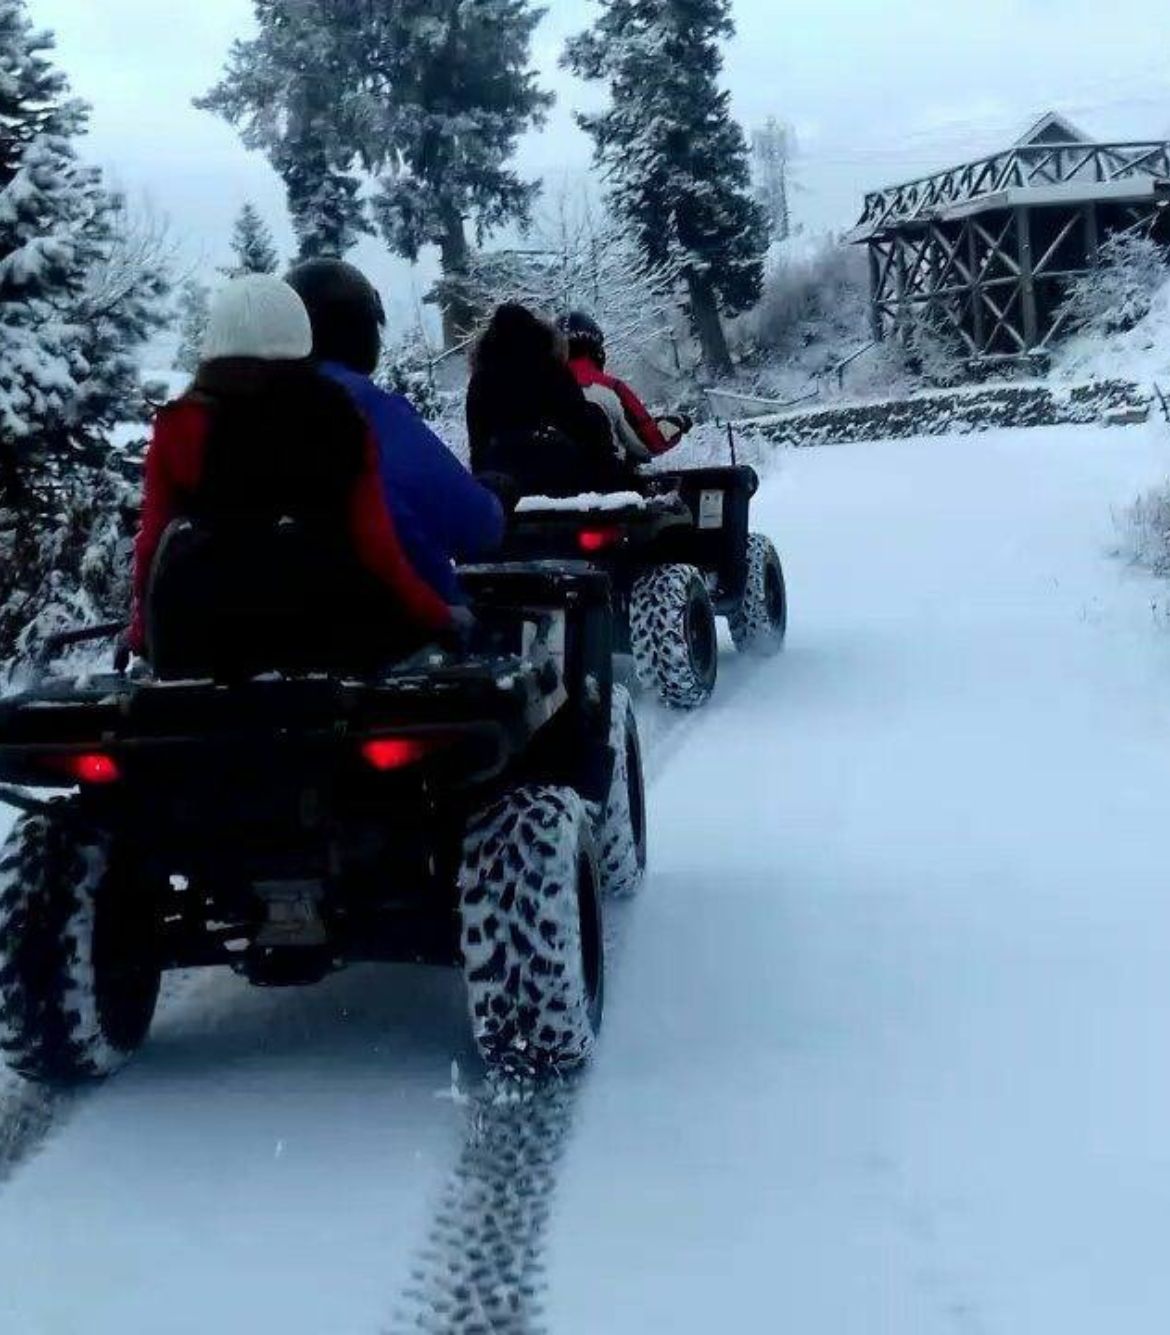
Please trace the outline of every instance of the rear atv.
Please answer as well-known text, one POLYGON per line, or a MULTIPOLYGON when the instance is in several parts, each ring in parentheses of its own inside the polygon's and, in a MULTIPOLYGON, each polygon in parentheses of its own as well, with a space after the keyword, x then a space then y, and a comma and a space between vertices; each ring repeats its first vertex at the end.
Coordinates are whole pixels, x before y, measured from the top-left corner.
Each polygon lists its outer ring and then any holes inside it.
POLYGON ((535 1073, 573 1066, 588 1058, 601 1022, 604 993, 604 897, 634 893, 646 868, 641 755, 627 695, 612 684, 612 622, 607 581, 597 573, 495 568, 470 578, 487 643, 469 658, 428 651, 370 680, 269 675, 245 681, 134 679, 118 672, 47 680, 0 704, 0 795, 24 811, 0 856, 0 1054, 28 1079, 67 1085, 112 1074, 147 1037, 163 971, 225 965, 260 986, 307 985, 357 961, 429 963, 463 968, 474 1036, 485 1061, 535 1073))
POLYGON ((767 657, 783 648, 787 627, 787 593, 780 559, 768 538, 749 532, 750 503, 758 487, 758 476, 748 467, 702 469, 643 478, 644 491, 558 500, 531 497, 518 503, 508 540, 508 553, 516 559, 585 559, 612 578, 617 616, 617 650, 632 655, 639 683, 673 709, 692 710, 703 706, 712 696, 718 678, 717 616, 727 620, 734 645, 742 653, 767 657))

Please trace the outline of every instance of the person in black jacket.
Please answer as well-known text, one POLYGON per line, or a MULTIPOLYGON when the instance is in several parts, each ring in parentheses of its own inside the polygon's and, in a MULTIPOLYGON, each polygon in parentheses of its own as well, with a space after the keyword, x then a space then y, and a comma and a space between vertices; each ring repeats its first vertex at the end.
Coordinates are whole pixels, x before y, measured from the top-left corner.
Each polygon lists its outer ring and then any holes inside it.
POLYGON ((589 403, 567 364, 567 347, 558 330, 521 305, 510 303, 498 308, 475 350, 466 407, 472 471, 480 477, 513 490, 516 496, 535 495, 560 497, 621 489, 626 480, 605 411, 589 403))

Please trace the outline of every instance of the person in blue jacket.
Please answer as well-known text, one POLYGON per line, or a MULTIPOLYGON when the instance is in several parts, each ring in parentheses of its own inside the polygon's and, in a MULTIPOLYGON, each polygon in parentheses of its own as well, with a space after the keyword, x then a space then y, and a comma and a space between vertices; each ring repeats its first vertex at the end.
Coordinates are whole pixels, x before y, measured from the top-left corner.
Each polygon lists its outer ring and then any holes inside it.
POLYGON ((453 565, 486 557, 501 545, 505 527, 505 511, 496 495, 476 481, 403 396, 385 391, 372 380, 379 360, 385 312, 377 290, 359 270, 339 259, 317 259, 298 264, 286 277, 308 310, 313 329, 314 355, 323 373, 344 387, 368 422, 377 442, 384 492, 401 542, 416 571, 449 603, 465 603, 453 565))

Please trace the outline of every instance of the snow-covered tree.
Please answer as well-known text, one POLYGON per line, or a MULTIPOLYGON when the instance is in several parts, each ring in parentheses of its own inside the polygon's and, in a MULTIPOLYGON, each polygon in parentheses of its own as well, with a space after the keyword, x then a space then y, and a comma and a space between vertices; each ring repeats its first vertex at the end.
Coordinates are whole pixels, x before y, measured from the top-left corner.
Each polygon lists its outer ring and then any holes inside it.
POLYGON ((731 116, 729 93, 718 88, 722 63, 721 42, 733 34, 730 0, 602 0, 602 12, 591 29, 568 42, 564 59, 571 71, 586 79, 609 84, 610 106, 598 113, 578 116, 580 124, 594 138, 596 159, 606 174, 613 211, 627 224, 650 267, 677 266, 688 295, 691 319, 710 371, 721 375, 733 369, 722 319, 750 309, 760 295, 768 237, 764 215, 752 197, 749 153, 742 129, 731 116))
POLYGON ((255 207, 250 203, 245 203, 235 222, 231 244, 233 263, 222 271, 227 278, 237 278, 252 274, 275 274, 279 266, 279 258, 271 231, 255 207))
POLYGON ((254 0, 258 37, 234 45, 223 80, 198 103, 240 127, 246 144, 264 151, 285 181, 304 252, 329 248, 339 254, 367 224, 361 197, 363 182, 372 187, 371 214, 392 250, 413 261, 423 246, 438 246, 445 280, 444 328, 449 343, 457 340, 472 320, 458 283, 470 260, 469 224, 478 239, 505 223, 526 223, 538 186, 524 180, 509 166, 519 135, 542 122, 551 98, 539 89, 530 67, 531 38, 542 13, 527 0, 392 0, 379 4, 322 0, 254 0))
POLYGON ((773 242, 778 243, 788 240, 792 230, 789 196, 789 167, 794 145, 794 134, 791 127, 770 116, 765 124, 755 131, 752 138, 752 152, 755 170, 755 193, 757 201, 764 212, 773 242))
POLYGON ((638 362, 664 349, 673 336, 678 309, 675 297, 680 279, 677 265, 652 270, 628 230, 619 222, 599 219, 586 197, 574 198, 564 191, 536 216, 523 250, 476 253, 470 265, 468 284, 473 304, 486 315, 503 302, 515 301, 554 317, 579 309, 592 315, 606 331, 610 361, 629 375, 638 362))
POLYGON ((1068 331, 1085 330, 1104 335, 1129 331, 1149 314, 1155 292, 1170 279, 1165 248, 1141 231, 1114 232, 1101 245, 1097 265, 1070 282, 1061 314, 1068 331))
POLYGON ((83 494, 107 465, 109 428, 116 422, 140 416, 144 406, 133 355, 138 346, 161 322, 167 277, 153 264, 133 263, 121 200, 104 189, 99 172, 79 164, 73 142, 86 126, 87 107, 70 97, 66 78, 50 64, 51 36, 32 29, 22 0, 0 0, 0 555, 0 658, 10 652, 27 601, 45 588, 51 573, 57 582, 79 581, 84 552, 78 544, 59 551, 52 543, 62 530, 62 508, 67 492, 83 494))
POLYGON ((200 362, 201 350, 209 319, 211 294, 208 286, 193 278, 185 282, 180 290, 177 305, 177 316, 179 340, 173 368, 193 376, 200 362))

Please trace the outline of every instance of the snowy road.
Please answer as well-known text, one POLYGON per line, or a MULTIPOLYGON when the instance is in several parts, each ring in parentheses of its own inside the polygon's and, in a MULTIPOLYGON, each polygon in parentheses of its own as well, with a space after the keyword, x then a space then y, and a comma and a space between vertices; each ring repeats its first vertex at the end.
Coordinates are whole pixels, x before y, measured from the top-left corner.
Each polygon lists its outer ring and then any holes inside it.
MULTIPOLYGON (((625 919, 599 1058, 552 1131, 563 1156, 548 1237, 547 1326, 556 1335, 733 1330, 1060 1335, 1163 1329, 1170 1307, 1162 1240, 1170 1195, 1170 877, 1164 847, 1170 804, 1170 635, 1150 611, 1160 587, 1108 558, 1112 513, 1170 467, 1170 446, 1153 432, 1069 430, 792 453, 760 497, 758 523, 779 539, 795 609, 789 654, 749 676, 740 664, 713 708, 654 746, 652 881, 625 919)), ((305 994, 259 994, 209 977, 169 1008, 148 1050, 122 1078, 67 1110, 41 1150, 0 1188, 0 1330, 32 1335, 375 1334, 393 1328, 460 1151, 463 1112, 441 1092, 453 1057, 471 1069, 457 981, 440 975, 362 970, 305 994)))

